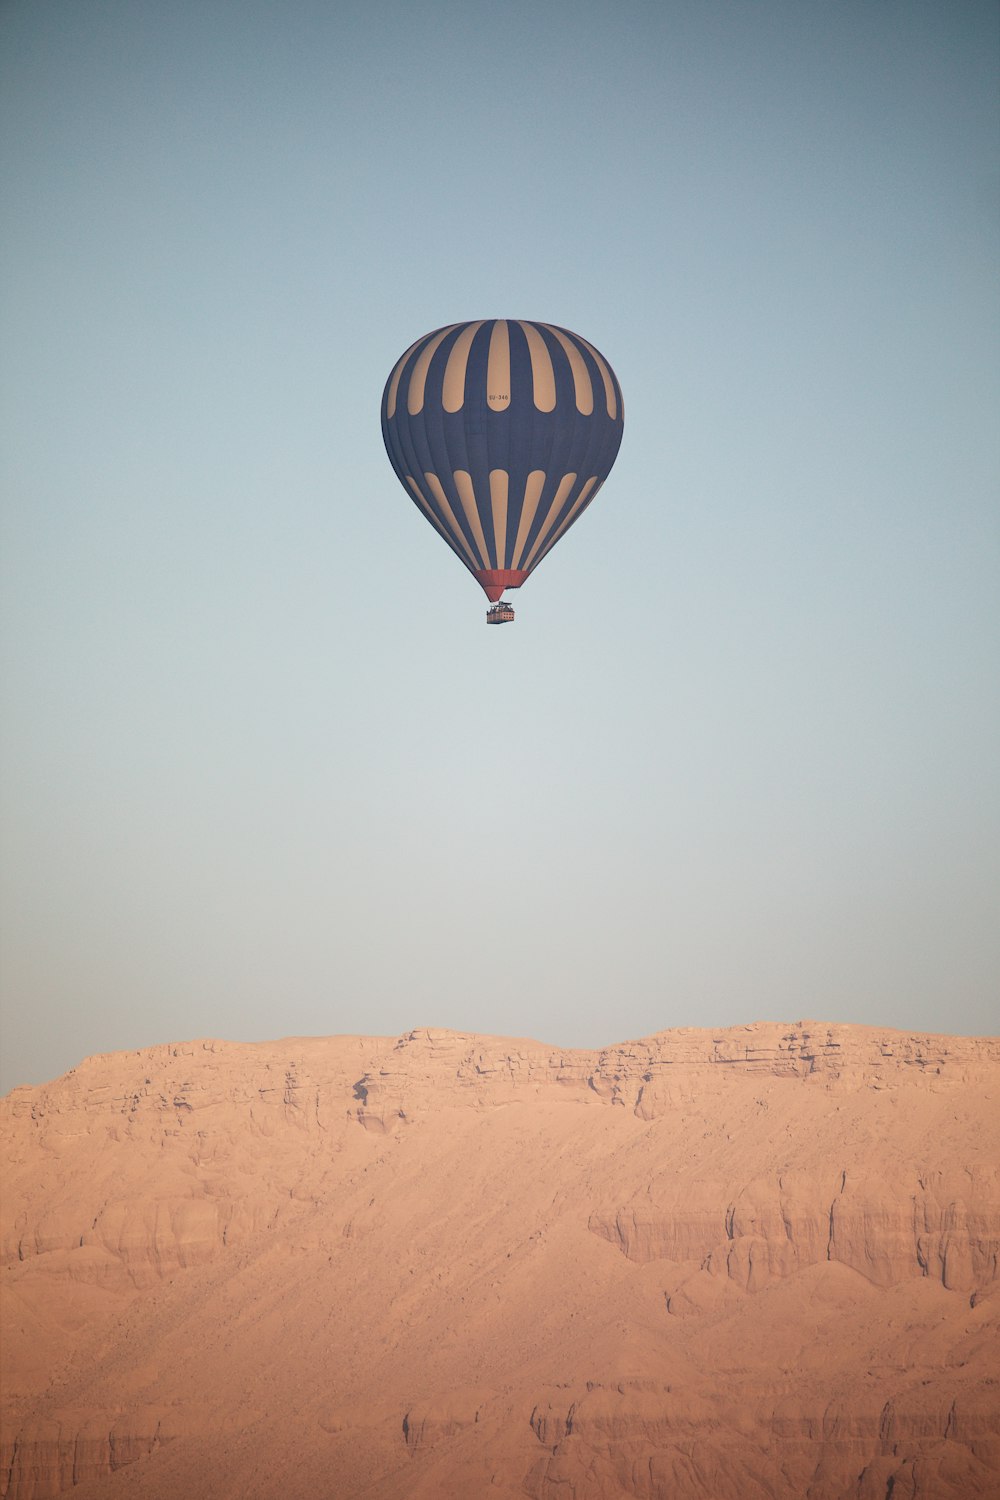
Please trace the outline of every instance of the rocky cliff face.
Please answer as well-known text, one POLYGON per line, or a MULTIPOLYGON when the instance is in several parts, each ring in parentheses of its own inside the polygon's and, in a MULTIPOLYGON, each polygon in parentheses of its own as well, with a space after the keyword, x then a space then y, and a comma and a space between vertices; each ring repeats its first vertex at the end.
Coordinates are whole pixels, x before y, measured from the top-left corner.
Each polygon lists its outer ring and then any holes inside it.
POLYGON ((549 1500, 947 1497, 1000 1495, 1000 1347, 996 1296, 1000 1230, 1000 1041, 899 1035, 868 1028, 804 1024, 670 1032, 591 1054, 525 1042, 419 1030, 398 1039, 301 1039, 251 1047, 206 1041, 91 1059, 50 1086, 14 1090, 0 1105, 5 1157, 2 1244, 4 1400, 0 1494, 12 1500, 129 1495, 150 1497, 365 1496, 380 1500, 491 1495, 549 1500))

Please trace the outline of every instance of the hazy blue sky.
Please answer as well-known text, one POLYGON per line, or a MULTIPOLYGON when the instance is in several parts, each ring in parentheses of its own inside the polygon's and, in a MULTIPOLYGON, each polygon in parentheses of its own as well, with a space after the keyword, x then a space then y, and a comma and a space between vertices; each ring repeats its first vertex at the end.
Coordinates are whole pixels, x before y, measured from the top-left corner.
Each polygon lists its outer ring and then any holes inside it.
POLYGON ((405 3, 400 0, 7 0, 0 9, 3 582, 3 1088, 55 1075, 90 1053, 204 1035, 245 1039, 442 1025, 593 1047, 675 1025, 806 1017, 970 1033, 1000 1030, 1000 611, 998 6, 969 0, 405 3), (546 319, 583 333, 612 361, 626 395, 625 443, 600 499, 514 598, 517 623, 487 630, 482 592, 402 493, 382 449, 378 402, 394 360, 419 335, 448 321, 499 316, 546 319))

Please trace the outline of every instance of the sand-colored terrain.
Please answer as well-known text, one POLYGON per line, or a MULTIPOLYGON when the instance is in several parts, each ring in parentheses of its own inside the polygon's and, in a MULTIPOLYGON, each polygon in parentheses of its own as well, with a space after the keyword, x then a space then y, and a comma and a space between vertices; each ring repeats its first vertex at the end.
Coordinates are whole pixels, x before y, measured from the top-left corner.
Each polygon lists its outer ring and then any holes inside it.
POLYGON ((161 1500, 603 1500, 858 1500, 1000 1496, 1000 1040, 915 1036, 864 1027, 801 1023, 674 1031, 593 1053, 448 1032, 417 1031, 396 1040, 340 1037, 247 1045, 207 1041, 92 1058, 50 1086, 17 1089, 3 1101, 3 1435, 0 1493, 12 1500, 133 1496, 161 1500))

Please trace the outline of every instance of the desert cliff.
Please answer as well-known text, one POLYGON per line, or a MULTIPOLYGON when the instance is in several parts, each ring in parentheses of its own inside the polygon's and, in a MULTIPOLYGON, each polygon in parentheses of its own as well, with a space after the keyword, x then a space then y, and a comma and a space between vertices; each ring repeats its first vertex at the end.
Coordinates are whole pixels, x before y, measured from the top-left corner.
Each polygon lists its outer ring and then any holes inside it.
POLYGON ((0 1103, 4 1158, 2 1215, 3 1407, 0 1494, 10 1500, 73 1498, 365 1500, 755 1500, 951 1500, 1000 1495, 1000 1040, 911 1035, 858 1026, 765 1023, 723 1030, 677 1030, 596 1052, 562 1051, 537 1043, 421 1029, 396 1039, 337 1037, 248 1045, 207 1040, 92 1058, 50 1085, 17 1089, 0 1103))

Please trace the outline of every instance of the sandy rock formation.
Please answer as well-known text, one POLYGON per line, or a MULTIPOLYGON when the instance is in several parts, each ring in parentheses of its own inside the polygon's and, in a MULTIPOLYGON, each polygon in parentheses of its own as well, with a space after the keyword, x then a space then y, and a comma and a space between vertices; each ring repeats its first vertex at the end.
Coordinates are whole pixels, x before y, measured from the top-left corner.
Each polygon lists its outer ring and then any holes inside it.
POLYGON ((0 1100, 5 1165, 0 1238, 3 1309, 1 1495, 10 1500, 135 1496, 155 1500, 304 1499, 433 1500, 667 1500, 954 1500, 1000 1494, 1000 1040, 910 1036, 870 1028, 802 1023, 672 1032, 591 1053, 436 1030, 379 1038, 298 1039, 259 1045, 199 1042, 89 1059, 62 1079, 0 1100))

